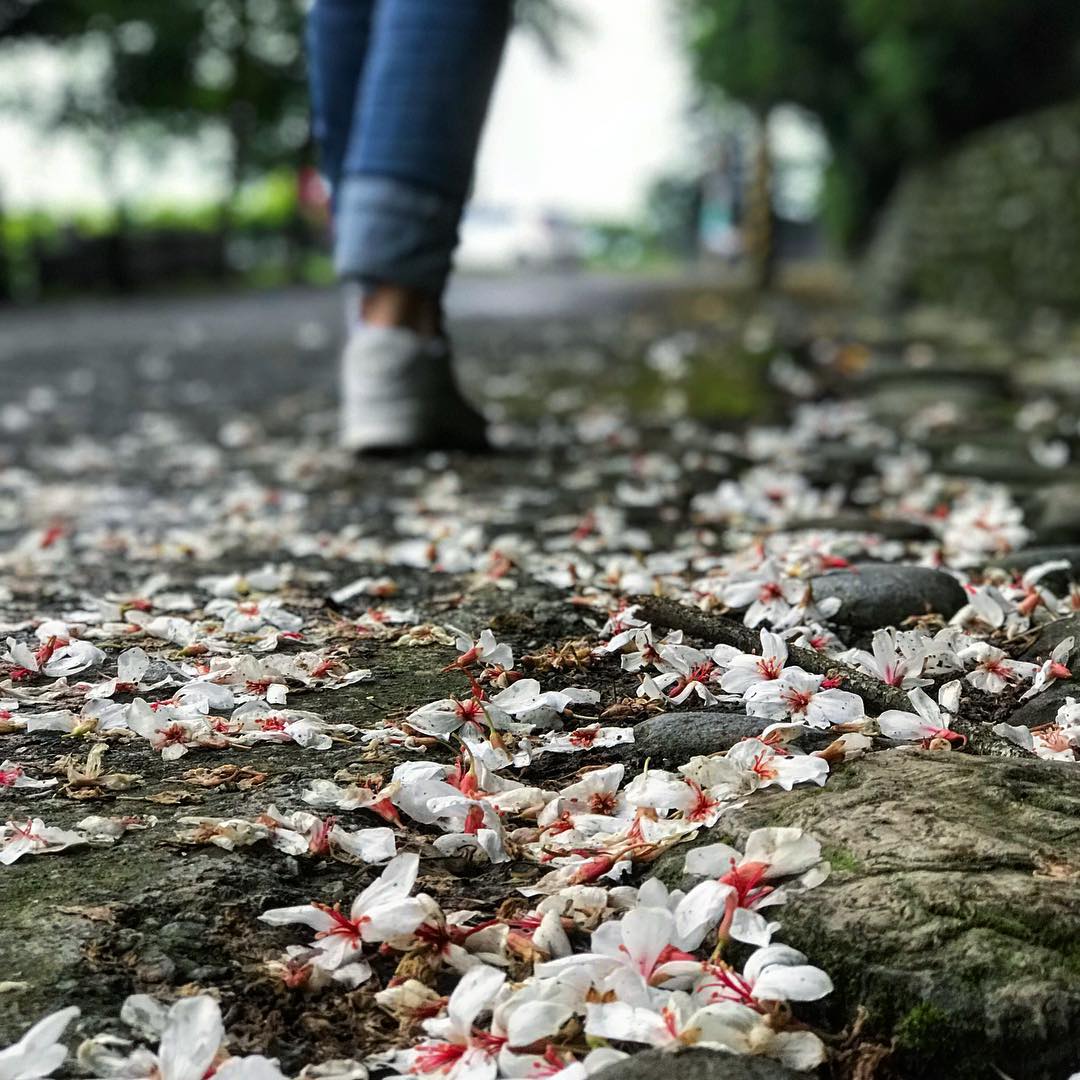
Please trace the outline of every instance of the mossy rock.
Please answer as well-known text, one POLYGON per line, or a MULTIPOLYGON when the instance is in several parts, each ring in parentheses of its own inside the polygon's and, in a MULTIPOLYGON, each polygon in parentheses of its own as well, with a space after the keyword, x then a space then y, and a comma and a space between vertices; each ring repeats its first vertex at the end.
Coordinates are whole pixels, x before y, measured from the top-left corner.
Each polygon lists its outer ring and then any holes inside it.
MULTIPOLYGON (((860 1005, 870 1011, 867 1033, 882 1043, 897 1040, 891 1066, 904 1078, 984 1077, 999 1069, 1015 1080, 1058 1080, 1080 1061, 1080 766, 1053 762, 1000 760, 947 752, 925 753, 899 749, 872 755, 841 768, 824 789, 762 793, 698 841, 742 843, 752 829, 768 825, 800 825, 820 840, 834 867, 826 884, 769 913, 783 924, 776 938, 800 949, 832 976, 837 988, 828 1003, 828 1021, 839 1029, 853 1020, 860 1005)), ((671 884, 682 882, 683 850, 660 859, 655 871, 671 884)))

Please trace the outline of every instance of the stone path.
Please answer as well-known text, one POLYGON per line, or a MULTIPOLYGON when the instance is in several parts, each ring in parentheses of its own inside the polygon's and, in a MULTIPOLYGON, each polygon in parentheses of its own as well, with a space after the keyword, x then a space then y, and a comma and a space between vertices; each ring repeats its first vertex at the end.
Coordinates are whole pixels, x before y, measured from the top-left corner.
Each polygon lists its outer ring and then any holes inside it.
MULTIPOLYGON (((442 995, 459 979, 423 943, 371 953, 372 978, 355 988, 290 977, 279 957, 307 933, 258 921, 264 910, 318 901, 344 906, 378 873, 342 839, 304 833, 293 813, 334 813, 343 830, 388 828, 378 814, 305 799, 318 781, 387 794, 396 851, 420 853, 420 885, 444 912, 527 921, 548 862, 532 811, 506 810, 486 825, 510 858, 492 863, 476 846, 478 832, 421 821, 399 770, 429 760, 448 777, 459 744, 431 739, 421 707, 451 697, 466 704, 484 676, 486 700, 579 688, 579 700, 532 699, 480 753, 515 756, 498 774, 547 800, 601 765, 661 778, 703 753, 726 769, 750 746, 763 748, 711 815, 639 800, 637 817, 669 823, 673 842, 636 842, 622 884, 684 883, 685 842, 746 844, 754 830, 782 825, 815 838, 833 871, 825 883, 771 912, 783 940, 830 974, 834 990, 823 1000, 768 1005, 761 1030, 815 1034, 832 1076, 1063 1076, 1080 1062, 1080 855, 1070 648, 1078 596, 1077 403, 1080 387, 1061 335, 1007 345, 958 320, 885 325, 788 305, 761 312, 699 287, 618 289, 611 283, 561 288, 559 309, 534 299, 528 318, 504 318, 530 290, 461 298, 461 347, 465 382, 490 403, 503 454, 354 463, 332 448, 336 297, 310 296, 150 303, 19 316, 0 335, 6 394, 0 406, 0 618, 10 645, 0 667, 0 778, 9 826, 0 853, 30 849, 0 869, 5 925, 0 1030, 8 1043, 44 1013, 74 1003, 83 1011, 66 1042, 124 1029, 118 1018, 127 995, 148 993, 164 1003, 208 991, 219 999, 232 1054, 267 1053, 292 1077, 307 1065, 414 1045, 417 1032, 378 1006, 373 995, 406 973, 442 995), (738 655, 753 667, 762 625, 807 651, 803 707, 723 685, 738 655), (680 617, 645 628, 635 598, 664 594, 685 612, 685 638, 664 636, 680 617), (488 628, 514 661, 457 661, 456 628, 473 641, 488 628), (785 791, 760 761, 780 749, 778 769, 804 769, 801 787, 785 791), (37 838, 36 819, 83 842, 55 852, 37 838), (906 693, 922 679, 936 718, 915 715, 906 693)), ((786 1075, 754 1058, 692 1056, 712 1076, 786 1075)), ((548 1039, 548 1070, 587 1050, 580 1016, 548 1039)), ((544 953, 503 956, 512 980, 525 980, 544 953)), ((586 928, 567 921, 576 952, 588 951, 586 928)), ((749 947, 734 941, 727 957, 739 968, 749 947)))

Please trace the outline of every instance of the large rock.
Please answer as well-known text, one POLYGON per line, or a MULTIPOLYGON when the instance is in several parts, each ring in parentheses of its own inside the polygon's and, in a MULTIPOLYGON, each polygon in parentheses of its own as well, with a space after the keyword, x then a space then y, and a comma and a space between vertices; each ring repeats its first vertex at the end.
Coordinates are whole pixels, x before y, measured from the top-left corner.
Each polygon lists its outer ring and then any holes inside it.
POLYGON ((722 1052, 699 1049, 693 1049, 677 1054, 655 1050, 644 1051, 624 1060, 608 1066, 593 1075, 593 1080, 663 1080, 676 1076, 682 1080, 805 1080, 809 1074, 792 1070, 770 1060, 754 1057, 738 1056, 722 1052))
POLYGON ((814 596, 819 599, 834 597, 841 600, 841 607, 834 619, 841 624, 859 629, 870 630, 889 625, 898 625, 907 618, 934 612, 948 618, 967 602, 964 590, 954 578, 942 571, 919 566, 879 563, 866 563, 850 569, 832 571, 812 579, 814 596))
MULTIPOLYGON (((1061 1080, 1080 1059, 1080 765, 982 758, 951 752, 924 753, 899 749, 870 755, 841 769, 823 789, 760 793, 703 841, 744 842, 749 830, 766 825, 801 826, 821 840, 833 869, 825 884, 769 913, 783 924, 777 938, 802 950, 835 980, 826 1020, 838 1030, 853 1019, 859 1005, 869 1010, 867 1037, 886 1044, 895 1036, 897 1075, 913 1078, 984 1077, 999 1069, 1015 1080, 1061 1080)), ((681 882, 683 853, 675 849, 657 862, 656 873, 670 883, 681 882)))

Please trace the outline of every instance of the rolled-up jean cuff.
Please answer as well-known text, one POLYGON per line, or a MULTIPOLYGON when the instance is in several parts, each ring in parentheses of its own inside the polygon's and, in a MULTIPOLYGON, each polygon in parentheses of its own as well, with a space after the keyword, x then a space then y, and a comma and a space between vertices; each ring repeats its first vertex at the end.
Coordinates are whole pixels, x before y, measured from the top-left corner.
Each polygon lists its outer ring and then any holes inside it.
POLYGON ((459 200, 390 177, 362 175, 346 175, 335 193, 335 267, 339 277, 367 284, 388 283, 418 289, 438 295, 444 291, 457 243, 462 204, 459 200))

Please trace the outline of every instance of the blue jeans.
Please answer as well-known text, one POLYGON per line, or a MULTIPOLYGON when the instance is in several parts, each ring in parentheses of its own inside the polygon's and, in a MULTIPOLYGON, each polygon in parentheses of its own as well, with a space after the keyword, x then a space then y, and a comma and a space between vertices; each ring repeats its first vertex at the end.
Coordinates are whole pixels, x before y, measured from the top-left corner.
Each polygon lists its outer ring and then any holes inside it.
POLYGON ((469 191, 480 134, 510 22, 511 0, 315 0, 308 22, 308 46, 315 135, 320 145, 323 170, 332 191, 335 225, 335 265, 340 276, 367 284, 390 283, 441 295, 452 264, 461 214, 469 191))

